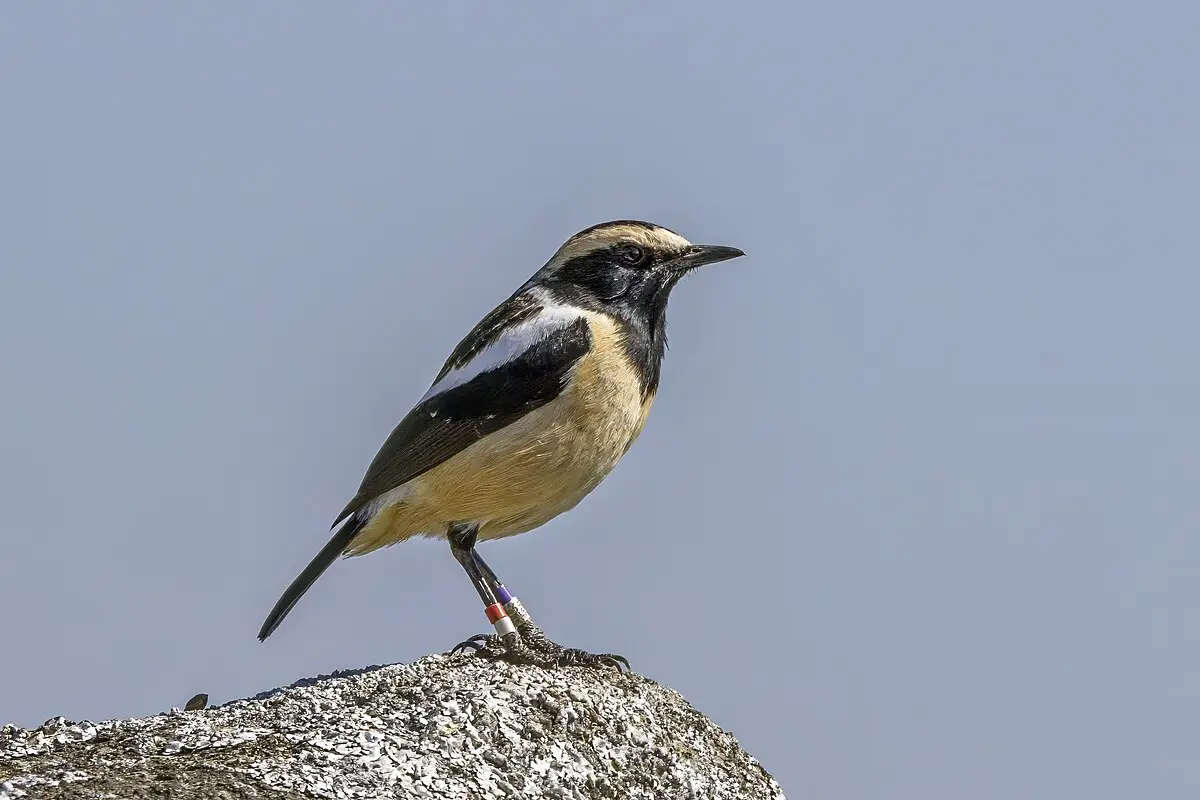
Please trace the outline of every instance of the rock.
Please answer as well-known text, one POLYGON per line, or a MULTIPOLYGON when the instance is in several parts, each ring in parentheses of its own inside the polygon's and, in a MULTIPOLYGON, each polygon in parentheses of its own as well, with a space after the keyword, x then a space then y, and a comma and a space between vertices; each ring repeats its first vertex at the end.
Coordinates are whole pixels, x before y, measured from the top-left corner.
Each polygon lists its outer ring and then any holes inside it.
POLYGON ((738 798, 784 798, 780 787, 734 738, 692 707, 678 693, 641 676, 606 669, 517 667, 466 656, 432 655, 413 663, 335 673, 212 708, 96 723, 53 718, 32 731, 6 725, 0 732, 0 798, 79 798, 240 800, 244 798, 554 798, 565 800, 600 798, 738 798))

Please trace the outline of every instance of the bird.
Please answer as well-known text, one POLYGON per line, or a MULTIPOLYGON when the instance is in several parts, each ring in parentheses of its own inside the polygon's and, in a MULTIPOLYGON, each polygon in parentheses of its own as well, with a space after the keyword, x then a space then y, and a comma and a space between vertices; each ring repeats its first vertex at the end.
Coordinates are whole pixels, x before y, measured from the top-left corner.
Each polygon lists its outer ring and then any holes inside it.
POLYGON ((358 489, 334 521, 332 538, 282 593, 262 625, 257 639, 265 641, 324 571, 341 556, 359 556, 418 536, 445 540, 479 596, 494 633, 475 635, 453 649, 518 664, 630 668, 626 657, 565 647, 551 640, 478 553, 476 545, 530 531, 576 506, 612 471, 640 435, 657 392, 666 346, 666 309, 670 292, 685 275, 700 267, 744 256, 741 249, 718 245, 696 245, 666 227, 638 220, 617 220, 594 225, 570 237, 533 276, 483 318, 454 348, 428 389, 390 434, 369 466, 358 489))

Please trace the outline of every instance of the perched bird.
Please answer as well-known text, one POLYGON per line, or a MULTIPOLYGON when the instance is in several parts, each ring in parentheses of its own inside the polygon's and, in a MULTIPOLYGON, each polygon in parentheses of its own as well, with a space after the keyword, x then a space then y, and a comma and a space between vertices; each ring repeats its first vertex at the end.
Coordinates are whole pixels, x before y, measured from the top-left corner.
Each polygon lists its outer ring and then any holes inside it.
POLYGON ((339 555, 356 556, 418 536, 448 539, 452 553, 474 584, 496 634, 474 636, 456 647, 517 663, 629 666, 623 657, 562 647, 550 641, 476 551, 476 543, 527 532, 573 507, 608 475, 641 432, 659 383, 660 367, 666 346, 665 313, 670 291, 684 275, 698 267, 742 256, 743 251, 726 246, 695 245, 668 229, 642 221, 614 221, 590 227, 567 240, 541 269, 478 324, 455 348, 427 392, 394 430, 371 463, 358 490, 333 523, 342 526, 284 592, 264 622, 257 638, 265 641, 313 583, 339 555))

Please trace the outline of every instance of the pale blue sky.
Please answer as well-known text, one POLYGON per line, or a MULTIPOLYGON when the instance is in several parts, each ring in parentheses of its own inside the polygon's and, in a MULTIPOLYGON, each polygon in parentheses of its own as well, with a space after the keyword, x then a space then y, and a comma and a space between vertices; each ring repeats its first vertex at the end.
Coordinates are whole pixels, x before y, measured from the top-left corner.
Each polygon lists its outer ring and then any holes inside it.
POLYGON ((795 798, 1192 798, 1200 795, 1200 458, 1198 190, 1200 183, 1200 7, 1185 3, 901 4, 467 4, 20 4, 7 8, 0 35, 0 505, 5 511, 0 720, 34 725, 55 714, 91 719, 155 713, 205 690, 217 703, 335 668, 414 659, 486 628, 476 597, 443 544, 421 541, 334 566, 266 645, 253 636, 278 593, 319 547, 373 454, 467 328, 535 270, 570 233, 608 218, 641 217, 750 254, 693 276, 673 294, 663 385, 646 431, 617 472, 577 509, 533 534, 486 546, 483 553, 557 640, 627 654, 637 670, 674 687, 742 740, 795 798))

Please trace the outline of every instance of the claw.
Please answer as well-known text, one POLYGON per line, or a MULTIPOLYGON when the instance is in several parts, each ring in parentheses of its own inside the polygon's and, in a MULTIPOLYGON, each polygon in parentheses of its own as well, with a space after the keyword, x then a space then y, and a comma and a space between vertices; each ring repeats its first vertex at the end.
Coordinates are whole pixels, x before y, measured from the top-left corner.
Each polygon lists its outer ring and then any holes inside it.
POLYGON ((633 672, 627 658, 618 654, 601 654, 600 659, 601 663, 614 668, 619 672, 623 671, 628 672, 633 672))
POLYGON ((623 655, 608 653, 595 654, 575 648, 564 648, 557 658, 556 663, 561 666, 583 666, 592 667, 603 666, 615 668, 619 671, 632 671, 628 661, 623 655))
POLYGON ((481 650, 486 649, 488 636, 487 634, 478 634, 465 640, 454 646, 450 652, 451 654, 464 653, 469 649, 475 654, 481 650))

